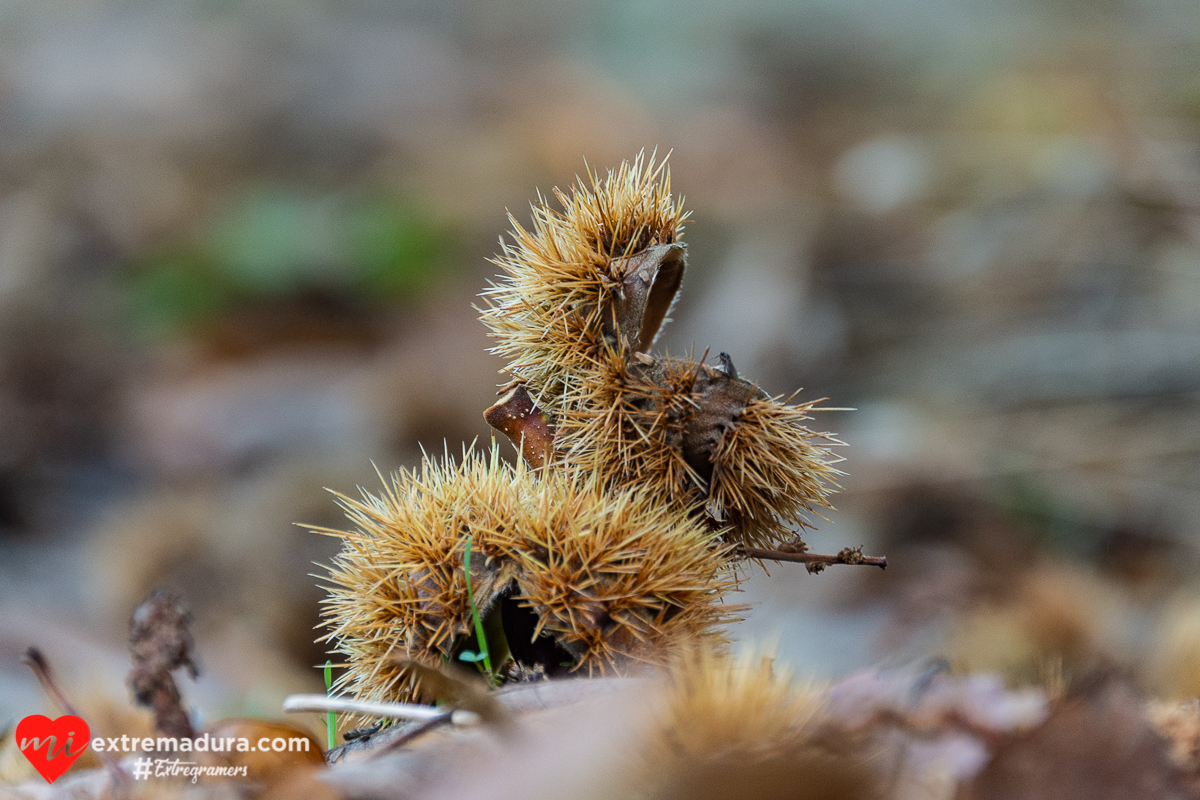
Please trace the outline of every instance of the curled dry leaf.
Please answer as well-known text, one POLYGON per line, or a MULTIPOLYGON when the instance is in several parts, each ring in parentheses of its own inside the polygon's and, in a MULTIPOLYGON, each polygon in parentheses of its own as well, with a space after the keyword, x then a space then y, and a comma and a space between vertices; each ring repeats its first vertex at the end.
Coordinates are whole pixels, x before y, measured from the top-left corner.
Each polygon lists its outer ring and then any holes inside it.
POLYGON ((554 445, 554 435, 549 416, 535 405, 524 385, 516 384, 504 391, 497 403, 487 409, 484 414, 485 422, 505 434, 518 449, 527 463, 535 469, 541 468, 553 457, 554 445))
POLYGON ((1097 688, 1065 698, 1057 704, 1045 722, 1027 736, 1015 740, 1000 748, 991 762, 959 796, 969 800, 1031 800, 1051 797, 1063 800, 1115 800, 1134 797, 1146 800, 1183 800, 1194 797, 1178 767, 1170 762, 1168 743, 1157 734, 1146 718, 1144 700, 1121 682, 1106 682, 1097 688))

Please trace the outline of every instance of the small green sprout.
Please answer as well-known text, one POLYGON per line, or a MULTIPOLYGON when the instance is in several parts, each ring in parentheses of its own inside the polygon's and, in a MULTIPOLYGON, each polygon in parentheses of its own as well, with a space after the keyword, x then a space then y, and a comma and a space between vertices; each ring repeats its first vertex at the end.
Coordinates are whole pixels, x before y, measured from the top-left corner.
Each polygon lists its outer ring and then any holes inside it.
POLYGON ((469 536, 466 542, 464 558, 464 566, 467 592, 475 629, 479 652, 465 650, 458 655, 460 660, 478 664, 483 661, 483 669, 490 683, 495 683, 495 678, 492 668, 490 656, 482 622, 478 609, 473 597, 470 568, 472 541, 469 536))
MULTIPOLYGON (((333 749, 336 744, 336 713, 328 710, 326 718, 328 749, 333 749)), ((324 679, 328 694, 332 688, 332 666, 331 661, 327 661, 324 667, 324 679)))

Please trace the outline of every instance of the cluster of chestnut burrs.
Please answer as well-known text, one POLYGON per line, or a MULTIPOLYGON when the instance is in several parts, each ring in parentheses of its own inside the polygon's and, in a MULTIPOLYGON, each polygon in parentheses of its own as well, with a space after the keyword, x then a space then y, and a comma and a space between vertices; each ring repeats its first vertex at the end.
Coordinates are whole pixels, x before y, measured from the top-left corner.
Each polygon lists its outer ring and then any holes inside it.
POLYGON ((567 192, 554 190, 560 209, 539 198, 529 230, 510 217, 514 231, 495 262, 505 273, 483 293, 482 317, 513 380, 484 417, 514 442, 523 457, 513 466, 502 459, 494 442, 488 452, 465 451, 460 460, 426 458, 418 471, 400 471, 379 495, 340 499, 356 529, 321 531, 342 538, 344 547, 330 569, 331 591, 325 608, 328 637, 347 661, 342 686, 360 697, 390 700, 421 699, 421 669, 488 652, 494 681, 568 673, 623 674, 666 662, 678 647, 723 647, 725 627, 742 609, 724 600, 738 586, 737 565, 749 559, 804 562, 812 572, 834 563, 887 565, 850 547, 835 555, 811 554, 799 534, 837 488, 836 437, 804 426, 818 402, 790 403, 769 395, 739 374, 725 353, 714 363, 652 354, 652 346, 678 294, 687 261, 680 237, 687 216, 671 194, 667 167, 640 157, 567 192))

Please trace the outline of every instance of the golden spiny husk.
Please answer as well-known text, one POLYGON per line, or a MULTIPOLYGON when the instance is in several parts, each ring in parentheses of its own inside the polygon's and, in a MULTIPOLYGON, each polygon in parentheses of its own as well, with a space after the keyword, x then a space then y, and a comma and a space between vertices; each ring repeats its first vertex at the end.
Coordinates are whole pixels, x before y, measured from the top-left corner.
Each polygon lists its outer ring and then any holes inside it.
POLYGON ((772 798, 865 798, 882 796, 880 779, 872 764, 870 745, 865 739, 846 733, 830 723, 818 692, 794 685, 788 672, 775 669, 774 661, 747 650, 737 659, 700 650, 683 653, 672 662, 668 686, 662 694, 655 724, 643 755, 646 795, 659 800, 730 800, 741 797, 772 798))
POLYGON ((830 434, 812 431, 804 425, 817 401, 792 406, 765 394, 754 385, 725 370, 686 360, 641 356, 628 362, 610 350, 585 379, 578 381, 570 401, 556 419, 558 455, 562 465, 604 478, 610 486, 649 486, 654 495, 687 506, 704 505, 712 519, 728 526, 726 541, 753 547, 771 547, 794 537, 790 525, 809 526, 808 515, 831 507, 828 498, 838 487, 837 459, 828 448, 841 443, 830 434))
POLYGON ((577 661, 577 669, 591 674, 622 674, 646 664, 661 664, 677 646, 700 643, 718 649, 726 645, 721 626, 734 620, 741 607, 723 604, 723 596, 737 585, 726 567, 726 554, 705 525, 659 501, 646 489, 606 492, 598 480, 572 480, 560 474, 548 477, 544 485, 555 488, 534 494, 518 522, 496 538, 497 546, 520 564, 516 572, 519 598, 538 616, 538 630, 550 633, 577 661))
MULTIPOLYGON (((656 245, 677 243, 687 216, 671 196, 669 168, 641 155, 601 178, 597 172, 589 174, 590 186, 581 179, 568 194, 557 189, 553 192, 563 210, 555 210, 542 196, 533 206, 533 230, 527 230, 510 215, 512 243, 502 241, 502 254, 493 261, 506 275, 481 293, 487 304, 480 316, 497 342, 492 350, 508 361, 506 370, 526 385, 541 408, 556 412, 563 393, 599 354, 606 341, 604 321, 625 274, 622 259, 656 245)), ((619 340, 608 344, 621 347, 619 340)))
POLYGON ((805 740, 822 721, 824 711, 819 693, 795 686, 788 670, 775 667, 774 659, 748 649, 736 658, 697 649, 682 653, 670 664, 670 690, 665 699, 660 747, 673 755, 698 757, 732 751, 744 754, 766 755, 805 740))
POLYGON ((731 526, 730 540, 752 547, 772 547, 791 538, 790 524, 809 528, 812 522, 807 515, 820 515, 820 509, 832 509, 828 496, 839 488, 837 478, 844 474, 832 465, 843 460, 831 453, 827 446, 842 444, 829 433, 811 431, 803 423, 819 401, 790 405, 780 398, 757 395, 746 401, 730 429, 720 439, 713 458, 714 471, 709 490, 709 507, 714 516, 731 526))
POLYGON ((561 464, 581 472, 599 476, 611 486, 648 486, 660 500, 695 505, 699 499, 692 490, 704 481, 686 461, 682 448, 684 437, 696 411, 691 389, 697 372, 681 362, 662 362, 664 368, 653 376, 642 362, 630 363, 609 349, 604 360, 586 378, 577 382, 569 401, 556 419, 556 450, 561 464))
POLYGON ((575 668, 593 674, 623 673, 639 665, 663 663, 672 647, 697 641, 719 647, 726 643, 720 628, 741 609, 722 602, 735 583, 718 540, 692 518, 637 491, 604 492, 597 481, 581 481, 559 473, 538 478, 523 465, 507 466, 494 445, 488 455, 466 454, 460 464, 424 460, 420 473, 400 471, 379 497, 364 493, 362 501, 341 497, 355 531, 320 531, 343 538, 344 549, 330 568, 331 593, 324 606, 329 635, 347 662, 341 686, 359 698, 402 700, 420 696, 417 684, 396 659, 406 659, 435 668, 453 657, 474 628, 463 567, 466 538, 473 539, 471 582, 478 611, 483 616, 515 580, 515 598, 537 616, 537 630, 551 636, 575 658, 575 668))
POLYGON ((395 661, 401 657, 435 668, 451 655, 456 641, 472 632, 472 619, 463 566, 467 535, 473 535, 472 585, 481 613, 493 602, 500 588, 502 565, 490 541, 478 533, 491 530, 498 519, 510 518, 522 502, 521 483, 529 477, 523 468, 514 469, 501 460, 494 446, 487 458, 469 453, 457 465, 448 458, 441 463, 425 458, 419 472, 399 471, 378 497, 363 491, 361 501, 338 495, 355 530, 315 529, 342 538, 344 548, 329 568, 328 580, 333 584, 323 610, 329 632, 348 668, 340 679, 340 686, 359 698, 408 701, 417 689, 415 680, 395 661))

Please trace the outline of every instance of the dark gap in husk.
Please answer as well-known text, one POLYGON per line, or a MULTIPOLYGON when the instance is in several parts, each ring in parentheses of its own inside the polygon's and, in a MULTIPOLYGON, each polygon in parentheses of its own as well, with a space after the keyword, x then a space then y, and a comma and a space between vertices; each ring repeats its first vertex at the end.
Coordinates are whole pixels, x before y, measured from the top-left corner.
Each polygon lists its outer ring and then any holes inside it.
POLYGON ((515 594, 515 585, 503 592, 497 604, 512 657, 519 665, 531 669, 541 664, 547 677, 556 677, 568 674, 576 662, 576 658, 551 637, 543 634, 534 639, 538 619, 534 610, 524 605, 515 594))

